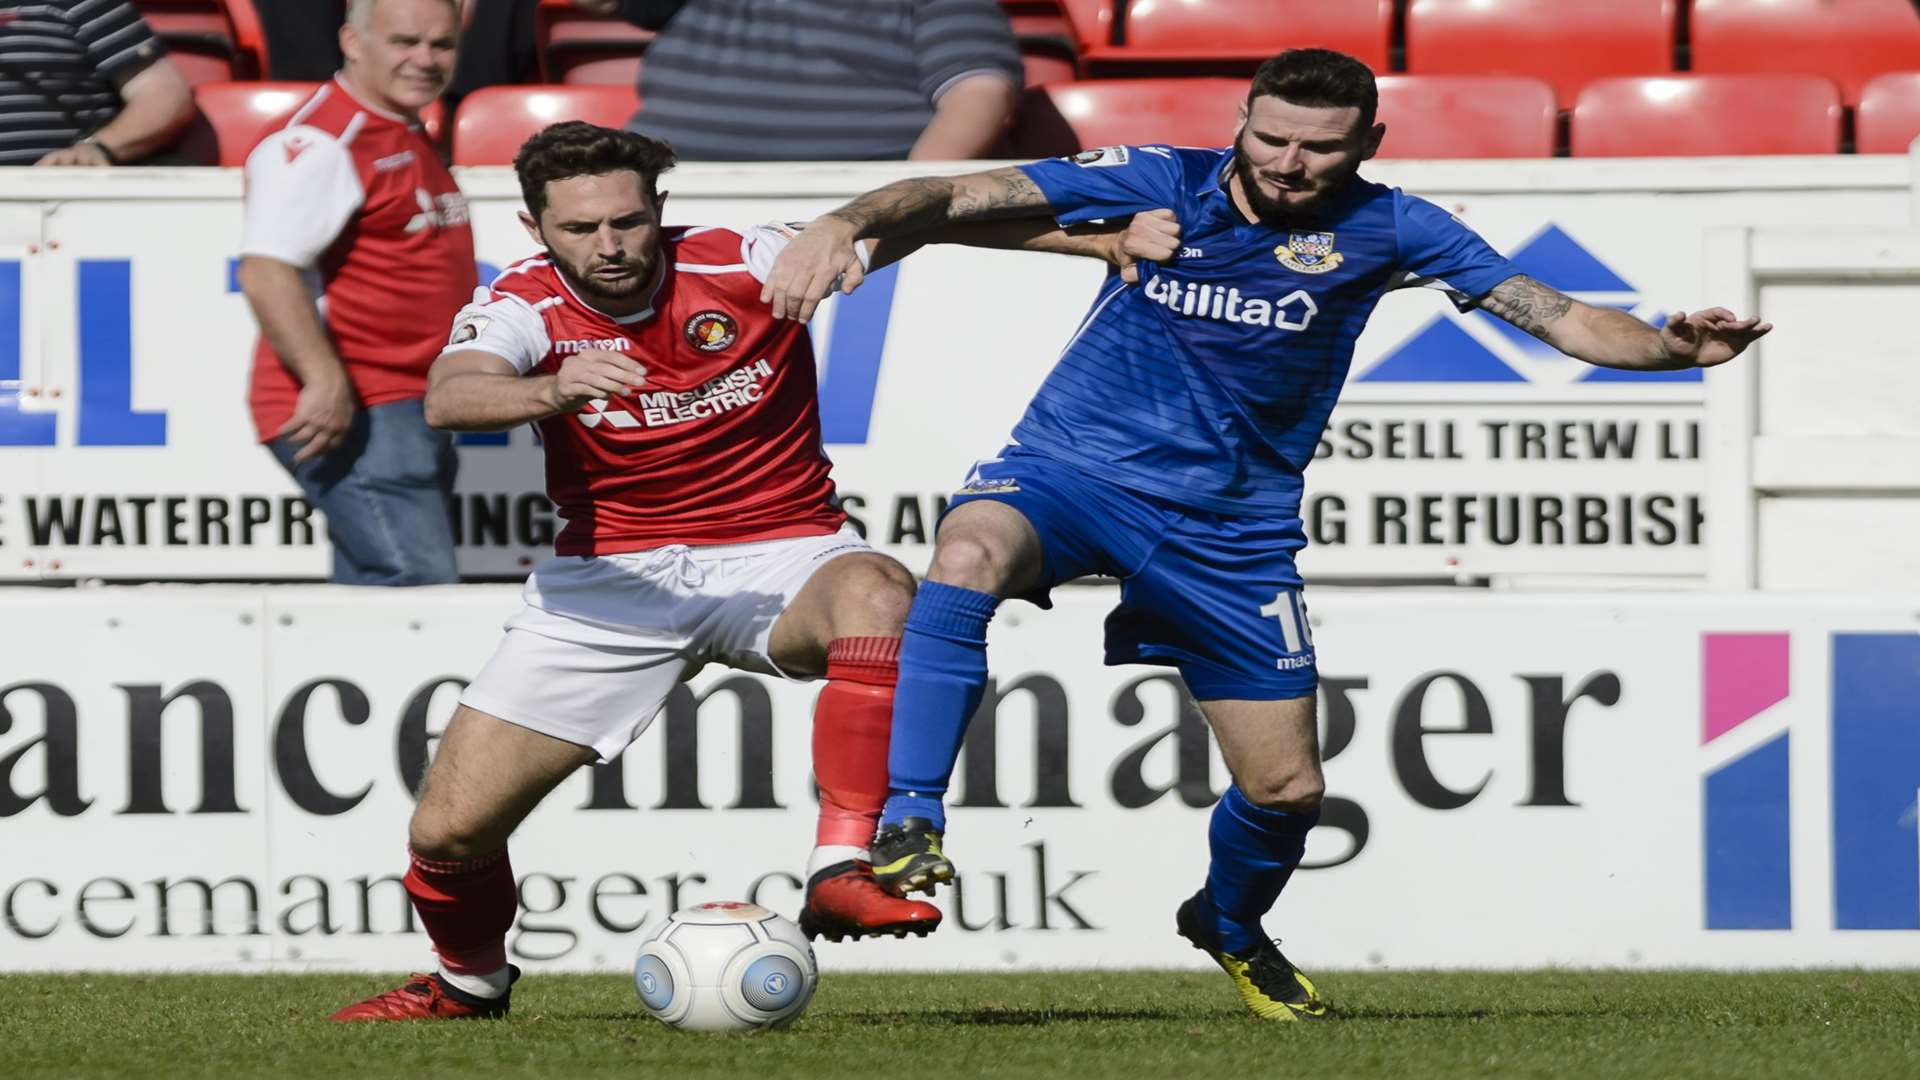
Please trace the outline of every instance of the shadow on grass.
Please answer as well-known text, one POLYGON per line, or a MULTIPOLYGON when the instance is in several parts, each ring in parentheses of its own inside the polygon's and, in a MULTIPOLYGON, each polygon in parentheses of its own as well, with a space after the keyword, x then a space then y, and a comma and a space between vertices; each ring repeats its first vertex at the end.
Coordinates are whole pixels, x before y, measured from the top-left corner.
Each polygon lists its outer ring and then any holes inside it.
POLYGON ((1470 1008, 1446 1009, 1353 1008, 1335 1006, 1334 1019, 1344 1021, 1371 1021, 1375 1022, 1509 1020, 1545 1019, 1550 1020, 1579 1019, 1594 1019, 1616 1014, 1618 1010, 1611 1010, 1597 1006, 1589 1008, 1470 1008))
MULTIPOLYGON (((1023 1009, 984 1008, 980 1009, 866 1010, 821 1014, 822 1019, 859 1024, 877 1024, 942 1025, 959 1027, 1040 1026, 1057 1023, 1163 1021, 1194 1018, 1192 1014, 1169 1010, 1023 1009)), ((648 1019, 646 1015, 638 1012, 599 1012, 595 1013, 540 1014, 536 1019, 545 1023, 583 1023, 628 1022, 639 1024, 648 1019)), ((531 1020, 537 1017, 527 1016, 515 1019, 531 1020)))
POLYGON ((1191 1013, 1164 1009, 1029 1009, 983 1008, 975 1009, 886 1010, 859 1010, 836 1014, 835 1018, 860 1023, 899 1024, 937 1024, 962 1027, 1021 1026, 1041 1026, 1055 1023, 1165 1021, 1192 1018, 1191 1013))

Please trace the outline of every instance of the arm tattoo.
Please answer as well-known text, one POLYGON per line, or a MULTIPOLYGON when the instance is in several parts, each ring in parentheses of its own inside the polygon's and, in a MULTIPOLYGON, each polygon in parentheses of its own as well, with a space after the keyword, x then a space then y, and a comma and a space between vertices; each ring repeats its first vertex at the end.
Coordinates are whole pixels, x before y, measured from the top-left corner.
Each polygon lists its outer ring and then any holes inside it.
POLYGON ((1046 210, 1048 203, 1040 188, 1019 168, 1007 167, 980 174, 978 178, 987 188, 983 191, 967 190, 960 192, 949 212, 950 221, 964 221, 1025 216, 1036 210, 1046 210))
POLYGON ((949 223, 1023 216, 1046 210, 1046 196, 1022 171, 1009 167, 961 178, 923 178, 898 181, 861 196, 832 213, 855 226, 865 238, 896 237, 949 223))
POLYGON ((1525 275, 1516 275, 1497 286, 1480 304, 1485 310, 1542 340, 1548 339, 1554 324, 1570 311, 1574 301, 1557 290, 1525 275))

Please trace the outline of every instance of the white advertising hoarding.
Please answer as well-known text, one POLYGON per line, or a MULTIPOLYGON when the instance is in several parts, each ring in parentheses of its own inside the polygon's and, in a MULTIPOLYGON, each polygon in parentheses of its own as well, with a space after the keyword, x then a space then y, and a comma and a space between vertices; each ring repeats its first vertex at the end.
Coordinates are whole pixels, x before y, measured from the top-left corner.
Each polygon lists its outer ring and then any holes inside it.
MULTIPOLYGON (((230 272, 240 224, 238 175, 229 172, 132 170, 80 182, 11 175, 0 189, 0 578, 320 578, 329 566, 323 525, 253 435, 244 400, 254 326, 230 272)), ((1520 573, 1616 573, 1698 580, 1705 572, 1700 381, 1598 373, 1479 313, 1458 315, 1434 294, 1388 296, 1359 343, 1345 400, 1310 478, 1312 546, 1301 562, 1309 578, 1439 578, 1520 573)), ((849 509, 878 544, 920 570, 942 501, 974 460, 995 453, 1086 308, 1101 268, 1061 257, 939 249, 922 253, 836 304, 818 327, 826 440, 849 509)), ((1683 162, 1377 163, 1369 174, 1432 198, 1460 215, 1529 273, 1587 300, 1654 317, 1726 299, 1702 294, 1704 230, 1726 224, 1906 225, 1910 198, 1904 158, 1683 162)), ((530 430, 464 440, 456 517, 468 576, 515 577, 540 555, 555 531, 530 430)), ((805 217, 906 172, 905 166, 687 166, 672 176, 671 222, 739 223, 805 217)), ((513 178, 498 169, 465 171, 482 273, 528 253, 513 178)))
MULTIPOLYGON (((1307 860, 1268 923, 1306 967, 1920 964, 1920 858, 1913 799, 1920 782, 1920 598, 1478 596, 1321 590, 1314 605, 1329 796, 1307 860)), ((410 793, 462 684, 487 656, 516 595, 506 586, 411 591, 161 587, 10 595, 0 637, 0 969, 390 969, 425 961, 398 885, 410 793)), ((947 925, 925 941, 821 945, 828 969, 1185 965, 1201 959, 1172 933, 1172 909, 1203 881, 1209 807, 1227 779, 1203 726, 1166 669, 1099 666, 1100 625, 1112 592, 1066 589, 1051 613, 1011 603, 993 626, 994 687, 962 757, 948 839, 962 882, 940 894, 947 925)), ((751 897, 792 916, 813 825, 807 720, 817 688, 709 669, 618 762, 566 781, 512 840, 524 908, 508 940, 515 961, 533 969, 616 969, 669 910, 697 900, 751 897)))

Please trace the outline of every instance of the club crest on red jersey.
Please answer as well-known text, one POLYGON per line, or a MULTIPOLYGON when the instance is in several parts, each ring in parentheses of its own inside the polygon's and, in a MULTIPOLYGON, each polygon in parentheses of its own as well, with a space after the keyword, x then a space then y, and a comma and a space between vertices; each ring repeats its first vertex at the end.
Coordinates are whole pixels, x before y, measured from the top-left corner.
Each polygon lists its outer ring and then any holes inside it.
POLYGON ((738 327, 731 315, 715 310, 707 310, 694 315, 685 325, 685 336, 688 343, 703 352, 717 352, 729 347, 738 337, 738 327))

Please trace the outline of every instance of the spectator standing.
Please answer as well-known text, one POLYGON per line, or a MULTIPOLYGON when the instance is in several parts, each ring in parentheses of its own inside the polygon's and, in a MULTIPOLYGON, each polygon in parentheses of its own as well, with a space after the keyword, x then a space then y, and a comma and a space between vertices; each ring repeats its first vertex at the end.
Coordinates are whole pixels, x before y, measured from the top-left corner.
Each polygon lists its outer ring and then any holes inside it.
POLYGON ((191 92, 186 80, 165 56, 165 50, 127 0, 0 0, 0 165, 103 166, 136 162, 170 146, 194 115, 191 92))
POLYGON ((255 355, 250 400, 259 437, 326 516, 334 553, 333 582, 394 585, 446 583, 457 577, 447 507, 456 465, 451 436, 426 426, 422 404, 428 367, 443 345, 447 329, 475 286, 475 262, 466 202, 419 123, 419 112, 444 92, 455 64, 460 12, 456 0, 352 0, 340 38, 345 61, 341 70, 248 157, 240 284, 263 331, 255 355))
MULTIPOLYGON (((628 128, 671 143, 682 160, 959 160, 983 156, 998 139, 1013 111, 1024 71, 1007 18, 996 0, 689 0, 673 14, 647 52, 640 82, 641 107, 628 128)), ((663 7, 659 0, 630 3, 622 6, 630 21, 649 25, 637 12, 663 7)))

